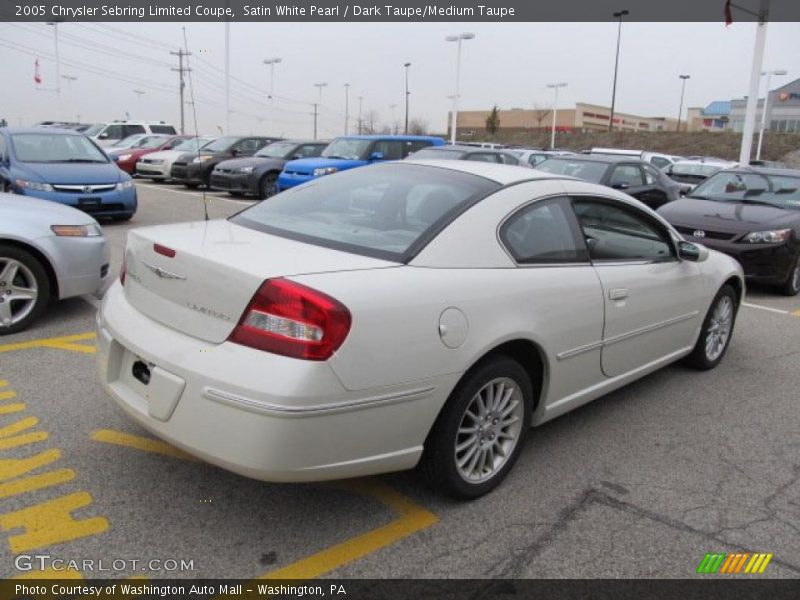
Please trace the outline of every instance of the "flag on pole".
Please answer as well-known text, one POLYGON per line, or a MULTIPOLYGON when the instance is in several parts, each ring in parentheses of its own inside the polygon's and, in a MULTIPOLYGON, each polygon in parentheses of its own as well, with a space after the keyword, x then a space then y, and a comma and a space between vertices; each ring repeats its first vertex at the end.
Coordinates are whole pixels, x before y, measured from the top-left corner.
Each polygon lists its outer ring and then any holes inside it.
POLYGON ((733 21, 731 6, 731 0, 726 0, 724 11, 725 23, 726 27, 732 25, 733 21))
POLYGON ((39 60, 37 56, 35 63, 34 78, 35 83, 37 84, 41 84, 42 83, 42 79, 39 68, 39 60))

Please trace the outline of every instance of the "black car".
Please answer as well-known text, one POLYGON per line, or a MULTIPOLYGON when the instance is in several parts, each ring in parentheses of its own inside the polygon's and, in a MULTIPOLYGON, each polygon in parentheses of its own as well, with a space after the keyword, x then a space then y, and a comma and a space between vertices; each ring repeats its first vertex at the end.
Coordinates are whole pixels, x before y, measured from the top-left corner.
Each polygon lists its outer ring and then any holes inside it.
POLYGON ((687 197, 662 207, 658 212, 666 219, 689 241, 698 242, 736 258, 742 265, 746 277, 753 281, 779 285, 782 294, 794 296, 800 291, 800 171, 754 167, 738 167, 716 173, 691 191, 687 197))
POLYGON ((240 195, 251 194, 259 198, 266 198, 277 192, 277 178, 287 161, 296 159, 318 157, 329 143, 325 142, 298 140, 287 140, 275 142, 266 146, 248 158, 237 158, 221 162, 215 166, 211 174, 210 185, 211 189, 228 191, 231 195, 240 195))
POLYGON ((576 155, 550 158, 535 167, 541 171, 574 177, 620 190, 636 198, 651 208, 655 209, 680 197, 680 186, 652 165, 644 161, 622 155, 576 155))
POLYGON ((197 152, 186 153, 178 158, 172 165, 170 176, 173 181, 181 183, 190 188, 195 188, 201 185, 209 186, 212 171, 217 164, 228 159, 244 156, 251 156, 268 144, 281 139, 281 138, 257 136, 225 136, 205 146, 197 152))
POLYGON ((514 165, 519 165, 520 161, 515 155, 507 151, 468 145, 448 145, 444 146, 432 146, 422 149, 410 154, 408 158, 413 160, 422 159, 465 160, 514 165))

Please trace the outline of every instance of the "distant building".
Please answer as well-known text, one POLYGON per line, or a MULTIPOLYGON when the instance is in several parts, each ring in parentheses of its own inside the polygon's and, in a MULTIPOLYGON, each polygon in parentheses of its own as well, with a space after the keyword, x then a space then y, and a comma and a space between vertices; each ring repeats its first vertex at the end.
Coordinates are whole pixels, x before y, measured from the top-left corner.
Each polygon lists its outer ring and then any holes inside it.
MULTIPOLYGON (((557 112, 556 128, 557 132, 576 132, 607 131, 609 127, 611 108, 587 103, 577 103, 574 108, 559 108, 557 112)), ((499 111, 500 133, 528 133, 536 131, 550 131, 553 123, 553 113, 551 108, 543 108, 529 109, 514 108, 499 111)), ((613 129, 620 131, 676 131, 677 119, 662 117, 647 117, 615 111, 613 129)), ((483 137, 486 133, 485 124, 491 110, 458 111, 457 138, 466 140, 472 137, 483 137)), ((448 113, 448 125, 450 122, 450 113, 448 113)))
MULTIPOLYGON (((770 91, 767 97, 767 129, 772 132, 779 133, 800 133, 800 78, 770 91)), ((744 126, 744 120, 747 101, 747 97, 731 100, 730 120, 733 132, 742 133, 744 126)), ((756 117, 756 131, 760 131, 760 125, 764 108, 764 99, 759 99, 757 104, 756 117)))
POLYGON ((687 112, 687 118, 689 126, 689 131, 708 131, 719 132, 728 130, 730 125, 731 101, 714 101, 704 108, 689 108, 687 112))

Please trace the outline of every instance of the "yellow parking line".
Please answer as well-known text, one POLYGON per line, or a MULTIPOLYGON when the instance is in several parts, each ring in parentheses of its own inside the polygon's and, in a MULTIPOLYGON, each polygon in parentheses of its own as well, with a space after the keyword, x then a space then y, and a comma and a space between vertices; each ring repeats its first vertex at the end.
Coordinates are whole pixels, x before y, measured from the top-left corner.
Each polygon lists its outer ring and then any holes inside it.
POLYGON ((0 353, 27 349, 44 347, 88 353, 95 353, 94 346, 72 343, 77 341, 93 340, 95 337, 95 333, 91 332, 84 333, 52 338, 48 338, 0 345, 0 353))
POLYGON ((397 513, 400 517, 385 525, 340 543, 274 571, 262 575, 257 579, 297 579, 301 580, 315 578, 394 543, 438 522, 438 517, 376 479, 368 479, 349 483, 343 487, 352 492, 367 495, 376 499, 397 513))
POLYGON ((96 441, 123 446, 135 449, 153 453, 191 461, 198 461, 198 459, 180 450, 169 444, 149 438, 130 434, 113 430, 103 429, 92 431, 91 438, 96 441))
POLYGON ((793 316, 797 316, 800 317, 800 309, 799 309, 797 310, 796 310, 791 313, 793 316))

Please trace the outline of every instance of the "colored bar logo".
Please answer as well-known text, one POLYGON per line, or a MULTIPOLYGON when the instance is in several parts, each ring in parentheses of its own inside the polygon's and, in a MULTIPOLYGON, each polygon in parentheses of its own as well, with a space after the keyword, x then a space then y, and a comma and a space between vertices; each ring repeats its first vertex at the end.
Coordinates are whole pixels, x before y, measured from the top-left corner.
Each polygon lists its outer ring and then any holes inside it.
POLYGON ((722 553, 707 553, 697 568, 696 573, 701 574, 760 574, 764 572, 767 566, 773 557, 773 553, 734 553, 730 554, 722 553))

